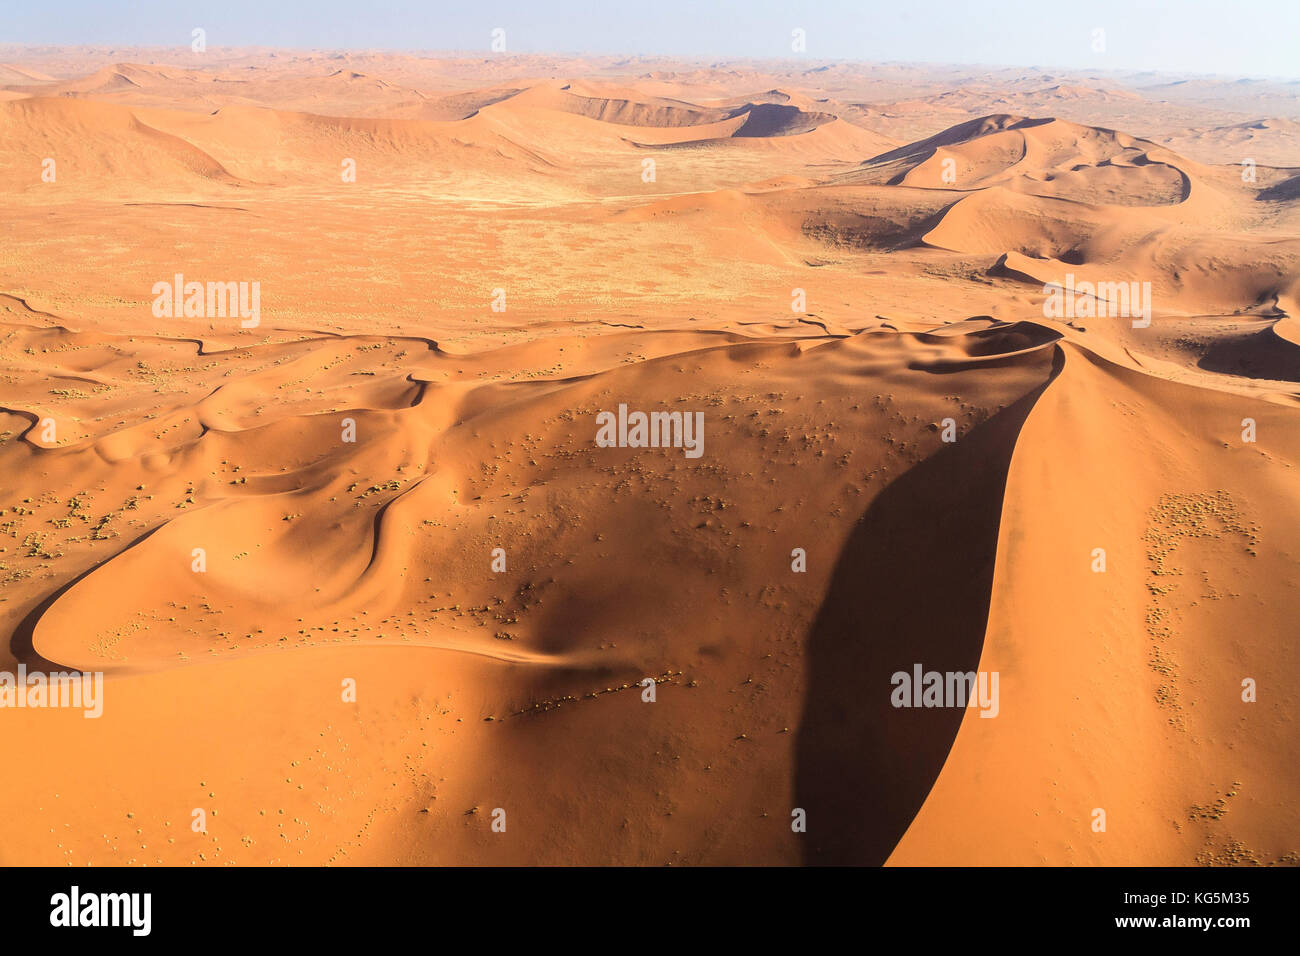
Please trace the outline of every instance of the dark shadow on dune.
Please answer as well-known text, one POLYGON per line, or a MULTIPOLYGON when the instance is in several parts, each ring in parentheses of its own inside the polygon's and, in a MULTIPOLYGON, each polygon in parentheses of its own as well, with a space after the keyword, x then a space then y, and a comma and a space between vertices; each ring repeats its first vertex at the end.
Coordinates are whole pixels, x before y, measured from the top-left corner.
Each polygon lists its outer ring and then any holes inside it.
POLYGON ((922 238, 937 227, 955 203, 954 202, 933 213, 907 213, 898 218, 870 215, 850 210, 830 209, 820 211, 802 224, 801 230, 804 235, 833 247, 881 251, 893 251, 925 245, 922 238))
POLYGON ((907 364, 910 369, 937 374, 949 374, 981 368, 986 369, 1023 364, 1027 353, 1059 340, 1064 336, 1055 330, 1033 322, 1020 321, 1012 323, 1000 323, 988 328, 964 332, 959 336, 940 332, 918 333, 914 335, 918 340, 931 343, 956 342, 962 346, 964 356, 912 361, 907 364))
POLYGON ((732 135, 737 138, 764 138, 797 135, 811 131, 836 118, 830 114, 803 111, 794 106, 764 103, 751 106, 744 122, 732 135))
POLYGON ((960 123, 927 138, 904 145, 870 158, 860 165, 866 166, 882 164, 901 159, 915 159, 919 161, 932 155, 938 147, 957 145, 980 137, 1010 129, 1018 130, 1040 126, 1055 122, 1053 117, 1035 118, 1020 117, 1008 114, 992 114, 960 123))
POLYGON ((838 559, 830 585, 813 626, 807 650, 808 687, 796 747, 796 804, 808 813, 803 862, 815 865, 880 865, 886 860, 928 795, 949 752, 964 713, 961 708, 893 708, 891 675, 920 663, 927 670, 967 672, 978 668, 988 614, 998 531, 1009 462, 1021 427, 1038 399, 1063 366, 1064 354, 1054 345, 1051 372, 1040 386, 894 481, 868 506, 838 559))
POLYGON ((1215 340, 1196 364, 1206 371, 1272 381, 1300 382, 1300 348, 1279 336, 1270 326, 1257 332, 1215 340))
POLYGON ((1300 176, 1294 176, 1259 191, 1256 197, 1257 201, 1287 202, 1300 199, 1300 176))

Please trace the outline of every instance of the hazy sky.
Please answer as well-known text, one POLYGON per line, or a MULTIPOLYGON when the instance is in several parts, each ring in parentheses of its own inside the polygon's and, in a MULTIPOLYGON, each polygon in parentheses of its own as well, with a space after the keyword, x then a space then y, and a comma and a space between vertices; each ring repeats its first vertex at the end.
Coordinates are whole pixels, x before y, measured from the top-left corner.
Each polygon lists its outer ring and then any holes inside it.
POLYGON ((204 27, 209 47, 263 45, 288 47, 417 50, 489 50, 492 28, 503 27, 509 52, 655 54, 719 57, 787 57, 994 64, 1300 77, 1300 0, 1069 0, 783 0, 428 0, 424 2, 385 2, 381 0, 134 0, 0 0, 0 42, 53 44, 172 45, 188 49, 191 28, 204 27), (791 52, 793 29, 806 31, 806 53, 791 52), (1093 51, 1093 30, 1105 30, 1105 52, 1093 51))

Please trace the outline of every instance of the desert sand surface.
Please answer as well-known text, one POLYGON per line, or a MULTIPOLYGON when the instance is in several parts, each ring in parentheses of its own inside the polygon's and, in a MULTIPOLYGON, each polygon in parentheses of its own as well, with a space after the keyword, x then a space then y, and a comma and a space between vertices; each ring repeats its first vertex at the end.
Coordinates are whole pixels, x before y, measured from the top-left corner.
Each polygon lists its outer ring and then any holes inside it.
POLYGON ((0 672, 103 672, 102 716, 71 708, 0 708, 0 864, 154 866, 428 864, 1292 865, 1300 861, 1300 772, 1296 758, 1300 542, 1300 83, 954 67, 557 57, 0 47, 0 672), (999 675, 997 716, 974 707, 894 707, 891 676, 914 667, 999 675), (597 416, 620 408, 703 416, 698 456, 681 447, 604 447, 597 416), (257 315, 180 307, 156 285, 256 282, 257 315), (1145 288, 1148 322, 1083 293, 1071 312, 1051 314, 1049 285, 1070 282, 1145 288))

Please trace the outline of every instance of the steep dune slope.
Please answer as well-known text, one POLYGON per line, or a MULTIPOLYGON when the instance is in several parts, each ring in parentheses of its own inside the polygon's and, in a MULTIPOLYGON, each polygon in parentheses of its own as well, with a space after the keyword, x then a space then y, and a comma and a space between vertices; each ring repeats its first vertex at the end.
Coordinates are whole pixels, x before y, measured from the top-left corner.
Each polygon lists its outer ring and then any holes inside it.
POLYGON ((929 799, 889 858, 892 863, 1171 865, 1296 862, 1295 771, 1277 763, 1294 697, 1289 680, 1300 664, 1290 643, 1279 641, 1275 611, 1294 602, 1296 512, 1275 505, 1290 492, 1300 448, 1288 423, 1292 409, 1164 383, 1067 347, 1064 369, 1030 413, 1012 459, 998 543, 987 634, 978 667, 1001 673, 1001 711, 995 721, 968 712, 929 799), (1258 443, 1242 442, 1242 418, 1258 422, 1258 443), (1256 703, 1242 701, 1246 678, 1261 689, 1256 703))
MULTIPOLYGON (((1013 328, 961 335, 865 333, 852 338, 629 333, 467 358, 388 340, 329 339, 267 348, 264 377, 226 386, 222 368, 254 365, 259 351, 211 352, 202 375, 221 387, 139 397, 155 406, 148 432, 130 428, 45 449, 35 435, 1 446, 13 473, 79 486, 70 520, 38 535, 39 562, 72 577, 51 599, 28 589, 11 649, 27 663, 102 668, 120 705, 103 718, 127 746, 119 750, 102 734, 62 739, 62 746, 117 750, 120 772, 91 759, 111 796, 87 811, 104 832, 123 813, 171 818, 162 801, 193 789, 193 781, 145 785, 126 762, 128 737, 164 673, 232 690, 153 705, 169 726, 244 725, 242 684, 278 723, 321 723, 322 757, 358 739, 307 700, 358 674, 363 697, 425 701, 381 710, 407 726, 359 759, 375 774, 415 758, 430 783, 381 800, 377 829, 407 844, 404 859, 448 863, 472 852, 499 862, 682 862, 763 858, 796 863, 805 852, 783 820, 817 764, 796 707, 821 677, 803 667, 804 641, 840 548, 864 506, 943 446, 927 423, 951 416, 971 437, 997 433, 1050 371, 1051 354, 1013 328), (678 450, 597 449, 590 442, 597 410, 618 405, 703 410, 707 457, 697 462, 678 450), (558 347, 583 353, 582 364, 563 377, 512 383, 501 378, 558 347), (465 810, 491 804, 515 813, 516 839, 483 844, 465 810), (302 375, 334 408, 311 411, 265 399, 302 375), (302 691, 277 695, 259 675, 289 667, 302 691), (739 787, 746 811, 720 822, 712 801, 739 787), (581 800, 555 783, 557 772, 599 780, 581 800), (410 754, 412 726, 435 732, 429 754, 410 754), (617 359, 631 342, 663 353, 629 365, 617 359), (380 380, 351 385, 343 369, 361 362, 380 380), (412 652, 423 647, 428 683, 412 679, 412 652), (639 681, 659 680, 657 704, 641 703, 639 681), (676 565, 677 577, 645 577, 644 566, 676 565), (509 555, 504 574, 489 571, 494 546, 509 555), (808 551, 808 573, 792 572, 792 549, 808 551), (341 441, 343 417, 356 419, 357 444, 341 441), (524 757, 540 750, 557 755, 543 766, 524 757), (979 391, 978 404, 956 399, 967 388, 979 391), (340 643, 362 656, 340 658, 340 643)), ((137 860, 272 862, 292 845, 309 861, 381 859, 389 843, 346 844, 339 835, 373 791, 307 809, 294 787, 333 783, 340 764, 281 773, 285 745, 208 756, 199 779, 225 793, 238 772, 247 798, 221 804, 220 855, 200 842, 145 838, 137 860), (287 844, 277 834, 280 806, 320 836, 287 844)), ((82 374, 112 381, 115 353, 130 347, 142 361, 170 345, 82 339, 77 345, 101 349, 109 365, 83 362, 82 374)), ((70 508, 55 497, 39 500, 14 531, 24 534, 70 508)), ((62 843, 76 861, 103 859, 103 847, 71 837, 62 843)), ((163 729, 160 753, 182 746, 163 729)), ((18 842, 11 861, 36 858, 18 842)), ((5 799, 31 799, 21 786, 5 799)))
POLYGON ((0 103, 0 156, 11 171, 3 180, 3 191, 60 188, 80 191, 121 192, 147 185, 152 188, 236 185, 237 179, 216 158, 178 137, 144 122, 130 109, 109 104, 61 99, 35 98, 0 103), (52 168, 53 182, 42 181, 42 173, 52 168))

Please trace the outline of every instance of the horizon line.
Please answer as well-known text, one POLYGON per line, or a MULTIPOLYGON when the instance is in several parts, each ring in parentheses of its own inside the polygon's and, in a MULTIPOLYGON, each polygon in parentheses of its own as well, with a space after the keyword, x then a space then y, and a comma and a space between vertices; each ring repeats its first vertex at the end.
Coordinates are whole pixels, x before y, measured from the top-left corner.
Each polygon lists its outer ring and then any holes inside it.
POLYGON ((21 50, 172 52, 184 58, 202 58, 225 52, 275 52, 331 54, 380 54, 417 57, 436 60, 474 60, 483 61, 534 58, 603 59, 713 64, 742 63, 761 64, 858 65, 925 68, 1021 70, 1075 74, 1097 74, 1119 76, 1149 76, 1300 84, 1300 74, 1244 74, 1108 67, 1055 66, 1043 64, 948 60, 882 60, 823 57, 726 54, 722 55, 577 51, 518 51, 486 52, 469 49, 420 49, 375 46, 361 47, 296 46, 251 44, 209 46, 205 52, 197 53, 176 45, 118 44, 83 44, 0 41, 0 51, 21 50))

